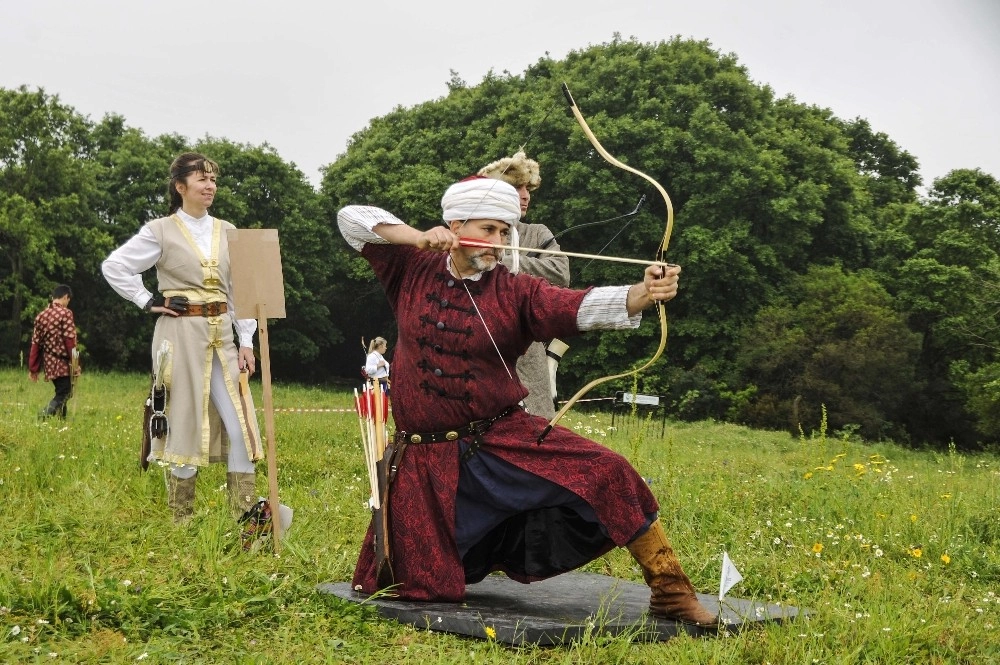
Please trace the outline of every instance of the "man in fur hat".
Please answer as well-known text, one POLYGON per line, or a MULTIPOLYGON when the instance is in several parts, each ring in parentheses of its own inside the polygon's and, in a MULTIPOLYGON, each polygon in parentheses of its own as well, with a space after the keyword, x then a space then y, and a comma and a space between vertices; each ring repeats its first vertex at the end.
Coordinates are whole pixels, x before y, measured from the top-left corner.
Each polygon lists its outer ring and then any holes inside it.
MULTIPOLYGON (((564 427, 556 426, 540 446, 536 440, 548 421, 517 406, 527 393, 511 367, 532 342, 589 331, 638 328, 643 309, 676 296, 680 267, 649 266, 638 284, 571 290, 498 266, 498 250, 460 245, 463 239, 502 245, 520 216, 519 193, 504 181, 474 177, 450 186, 441 200, 445 225, 421 231, 378 207, 349 205, 338 212, 341 235, 371 264, 396 317, 399 335, 393 365, 394 446, 404 452, 393 457, 395 474, 384 506, 392 574, 392 593, 405 600, 460 602, 467 586, 498 570, 525 584, 573 570, 619 546, 629 549, 651 589, 650 612, 658 617, 713 626, 718 619, 701 605, 668 540, 658 516, 659 506, 647 483, 623 456, 564 427)), ((360 592, 374 594, 379 588, 374 522, 366 534, 352 584, 360 592)))
MULTIPOLYGON (((511 225, 510 246, 525 248, 541 248, 558 251, 559 247, 551 231, 544 224, 529 224, 524 222, 532 194, 541 184, 539 162, 528 158, 522 150, 512 156, 495 161, 480 169, 478 175, 505 181, 514 187, 519 195, 521 218, 511 225)), ((546 352, 547 342, 534 342, 517 362, 517 375, 530 392, 524 401, 527 412, 551 420, 555 414, 553 398, 554 387, 551 380, 546 352)), ((503 253, 502 261, 512 273, 524 273, 540 277, 557 286, 569 287, 570 275, 568 257, 514 251, 503 253)))

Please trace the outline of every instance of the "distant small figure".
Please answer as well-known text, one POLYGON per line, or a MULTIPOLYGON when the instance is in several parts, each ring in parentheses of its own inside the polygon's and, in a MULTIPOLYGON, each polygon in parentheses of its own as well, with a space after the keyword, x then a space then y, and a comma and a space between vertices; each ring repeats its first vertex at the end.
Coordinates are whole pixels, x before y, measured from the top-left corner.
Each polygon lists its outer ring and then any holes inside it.
POLYGON ((37 315, 34 324, 29 357, 29 377, 32 382, 37 382, 39 373, 44 368, 45 379, 53 383, 55 391, 54 397, 40 413, 40 417, 50 417, 56 415, 66 418, 66 404, 71 395, 72 388, 71 363, 77 340, 77 335, 73 313, 68 307, 72 294, 72 289, 67 285, 59 285, 53 289, 49 306, 37 315))
POLYGON ((387 340, 382 337, 376 337, 370 343, 368 349, 368 354, 366 359, 365 372, 370 379, 377 379, 382 387, 385 393, 389 394, 389 379, 390 363, 384 359, 384 355, 387 351, 387 340))

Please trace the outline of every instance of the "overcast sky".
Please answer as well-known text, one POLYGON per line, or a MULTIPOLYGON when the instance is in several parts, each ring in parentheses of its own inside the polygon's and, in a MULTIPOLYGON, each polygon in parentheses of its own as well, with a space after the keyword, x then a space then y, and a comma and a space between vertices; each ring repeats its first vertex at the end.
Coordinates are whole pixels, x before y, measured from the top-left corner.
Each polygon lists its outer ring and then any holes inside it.
POLYGON ((1000 0, 537 0, 533 3, 426 0, 419 2, 367 0, 210 0, 203 3, 142 0, 0 0, 0 88, 41 87, 96 122, 106 113, 117 113, 150 136, 173 132, 194 139, 209 135, 252 144, 268 143, 318 185, 318 169, 343 154, 350 136, 398 105, 408 106, 445 96, 451 69, 472 86, 490 69, 518 74, 547 53, 558 60, 571 51, 610 41, 615 33, 653 43, 676 35, 709 41, 716 51, 735 54, 754 80, 802 102, 830 108, 840 118, 864 117, 918 159, 926 185, 953 169, 980 167, 1000 178, 1000 0))

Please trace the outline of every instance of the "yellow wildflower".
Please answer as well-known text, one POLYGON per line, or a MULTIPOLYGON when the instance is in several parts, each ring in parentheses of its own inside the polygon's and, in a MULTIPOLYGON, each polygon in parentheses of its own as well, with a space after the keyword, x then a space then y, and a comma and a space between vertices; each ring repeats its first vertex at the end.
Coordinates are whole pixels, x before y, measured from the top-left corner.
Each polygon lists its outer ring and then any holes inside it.
POLYGON ((916 522, 918 518, 916 514, 911 514, 910 518, 911 520, 911 522, 916 522))
POLYGON ((817 554, 821 553, 824 547, 821 543, 817 542, 812 547, 812 551, 817 554))
POLYGON ((813 476, 813 474, 810 470, 810 472, 806 472, 804 475, 804 479, 808 480, 809 479, 813 476))
POLYGON ((950 557, 947 553, 943 553, 940 558, 942 562, 946 565, 950 564, 950 557))
POLYGON ((913 548, 910 553, 914 558, 920 558, 922 555, 922 549, 920 548, 913 548))
POLYGON ((495 639, 496 637, 496 632, 494 628, 490 626, 486 626, 485 629, 486 636, 490 639, 495 639))

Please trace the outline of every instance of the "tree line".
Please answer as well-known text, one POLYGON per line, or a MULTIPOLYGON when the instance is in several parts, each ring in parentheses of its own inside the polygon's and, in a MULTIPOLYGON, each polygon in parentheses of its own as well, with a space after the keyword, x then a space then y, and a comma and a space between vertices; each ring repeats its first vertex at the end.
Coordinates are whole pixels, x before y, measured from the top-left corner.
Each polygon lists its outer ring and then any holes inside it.
MULTIPOLYGON (((148 371, 152 320, 116 295, 99 274, 102 259, 148 220, 166 214, 166 167, 177 152, 195 148, 221 164, 220 189, 211 212, 244 228, 277 228, 281 241, 287 317, 268 324, 275 379, 310 382, 357 377, 362 358, 361 338, 380 334, 394 341, 393 319, 371 271, 336 231, 336 211, 348 202, 380 205, 422 229, 439 222, 439 199, 446 185, 522 147, 542 165, 542 187, 534 193, 529 220, 549 225, 566 251, 651 258, 663 231, 666 209, 648 183, 609 166, 592 148, 567 110, 559 87, 566 82, 595 133, 611 153, 665 185, 677 215, 667 259, 684 266, 681 295, 669 305, 669 348, 658 365, 629 387, 666 396, 671 415, 689 420, 711 418, 797 432, 825 425, 846 436, 968 448, 993 445, 1000 437, 1000 259, 1000 183, 978 168, 957 168, 922 191, 917 160, 861 117, 849 121, 754 82, 734 55, 715 52, 707 42, 679 39, 649 43, 618 39, 572 52, 560 61, 545 56, 519 74, 492 72, 472 86, 453 73, 445 96, 372 119, 325 168, 319 190, 270 147, 239 144, 222 138, 148 137, 115 114, 93 122, 42 89, 0 89, 0 305, 9 316, 0 322, 0 360, 15 365, 27 348, 33 318, 56 283, 71 283, 81 340, 91 367, 148 371), (589 224, 629 213, 644 193, 649 201, 637 215, 603 224, 589 224)), ((650 356, 658 341, 651 316, 637 332, 586 335, 573 340, 560 368, 560 391, 567 393, 595 375, 627 369, 650 356)), ((631 283, 639 274, 620 264, 572 259, 573 286, 631 283)))

